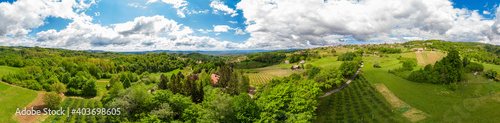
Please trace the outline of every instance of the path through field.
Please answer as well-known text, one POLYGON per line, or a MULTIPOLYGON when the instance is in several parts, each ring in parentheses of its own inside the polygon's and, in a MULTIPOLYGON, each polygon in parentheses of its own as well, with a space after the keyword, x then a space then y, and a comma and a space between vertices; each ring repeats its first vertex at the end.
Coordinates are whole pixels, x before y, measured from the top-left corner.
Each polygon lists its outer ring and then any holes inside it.
POLYGON ((410 121, 415 122, 426 118, 427 114, 426 113, 422 111, 412 107, 408 104, 400 99, 396 96, 383 84, 379 83, 376 83, 374 84, 377 89, 386 99, 392 106, 397 108, 406 107, 410 107, 407 111, 403 112, 402 115, 408 118, 410 121))
POLYGON ((338 88, 335 89, 329 92, 328 92, 318 98, 322 98, 332 94, 342 89, 352 82, 352 81, 356 76, 359 72, 363 66, 363 63, 357 71, 356 71, 355 75, 344 84, 338 88))
MULTIPOLYGON (((43 101, 43 96, 46 94, 40 92, 35 100, 31 102, 27 107, 26 105, 27 110, 31 110, 32 106, 34 110, 38 110, 42 111, 44 107, 45 103, 43 101)), ((22 123, 30 123, 34 122, 42 116, 44 116, 44 113, 40 114, 42 115, 16 115, 15 118, 16 118, 22 123)), ((42 121, 44 120, 43 118, 42 121)))

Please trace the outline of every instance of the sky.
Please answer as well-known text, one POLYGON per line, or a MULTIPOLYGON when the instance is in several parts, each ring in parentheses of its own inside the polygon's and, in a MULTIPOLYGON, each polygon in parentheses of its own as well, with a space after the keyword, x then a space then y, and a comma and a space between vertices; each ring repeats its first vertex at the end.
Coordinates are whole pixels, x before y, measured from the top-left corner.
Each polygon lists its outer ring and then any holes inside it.
POLYGON ((79 50, 131 51, 174 50, 180 51, 197 50, 211 51, 218 50, 262 50, 299 49, 342 44, 387 43, 434 39, 453 41, 479 42, 500 45, 500 39, 500 10, 498 6, 499 1, 491 0, 473 1, 465 0, 292 0, 0 0, 0 46, 33 46, 79 50))

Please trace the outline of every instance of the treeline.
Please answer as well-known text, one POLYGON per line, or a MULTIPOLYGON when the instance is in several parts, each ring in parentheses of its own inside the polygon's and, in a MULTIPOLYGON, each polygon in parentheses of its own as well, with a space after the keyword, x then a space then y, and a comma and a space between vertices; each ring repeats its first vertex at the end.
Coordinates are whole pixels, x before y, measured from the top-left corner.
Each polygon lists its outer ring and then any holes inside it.
POLYGON ((402 53, 402 50, 400 49, 395 49, 388 47, 369 47, 368 50, 373 51, 377 51, 381 53, 389 54, 402 53))
POLYGON ((116 71, 121 72, 125 71, 129 71, 137 73, 150 72, 150 73, 159 72, 166 72, 181 68, 186 66, 187 62, 174 56, 164 52, 162 53, 157 53, 155 54, 151 53, 143 55, 125 56, 114 58, 112 60, 116 65, 116 71))
POLYGON ((224 61, 229 61, 230 59, 238 57, 237 55, 227 56, 222 56, 206 55, 198 53, 190 53, 186 54, 182 53, 171 53, 171 55, 178 57, 191 59, 197 61, 207 62, 224 61))
POLYGON ((277 64, 283 62, 284 58, 285 60, 286 58, 285 52, 267 52, 265 53, 254 53, 250 54, 247 56, 251 61, 255 61, 268 64, 268 65, 272 65, 277 64))

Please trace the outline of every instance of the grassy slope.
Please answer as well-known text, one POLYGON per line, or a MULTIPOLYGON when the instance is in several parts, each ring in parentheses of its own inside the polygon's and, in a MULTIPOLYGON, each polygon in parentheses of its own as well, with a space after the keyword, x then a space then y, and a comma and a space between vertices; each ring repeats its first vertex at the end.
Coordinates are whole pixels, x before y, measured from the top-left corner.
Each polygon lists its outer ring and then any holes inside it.
POLYGON ((496 113, 500 106, 497 100, 493 100, 499 96, 497 95, 489 96, 489 88, 496 88, 499 86, 495 83, 481 84, 469 84, 461 83, 458 91, 449 91, 446 86, 431 84, 411 82, 389 73, 387 71, 401 66, 396 58, 393 57, 389 58, 379 58, 365 59, 365 67, 362 69, 365 76, 370 83, 383 83, 398 97, 412 106, 425 112, 431 115, 431 116, 423 120, 423 122, 450 121, 456 121, 460 120, 463 122, 492 122, 500 120, 500 114, 496 113), (373 68, 372 60, 382 61, 386 61, 381 63, 382 68, 373 68), (481 97, 473 97, 471 96, 484 95, 481 97), (473 93, 480 93, 476 95, 473 93))
POLYGON ((0 122, 5 123, 12 122, 16 122, 16 119, 12 119, 18 107, 21 110, 36 98, 37 98, 37 92, 27 89, 11 86, 0 82, 0 122))
POLYGON ((19 68, 12 67, 6 66, 0 66, 0 77, 1 79, 2 75, 6 75, 10 73, 14 73, 18 71, 17 70, 21 69, 19 68))

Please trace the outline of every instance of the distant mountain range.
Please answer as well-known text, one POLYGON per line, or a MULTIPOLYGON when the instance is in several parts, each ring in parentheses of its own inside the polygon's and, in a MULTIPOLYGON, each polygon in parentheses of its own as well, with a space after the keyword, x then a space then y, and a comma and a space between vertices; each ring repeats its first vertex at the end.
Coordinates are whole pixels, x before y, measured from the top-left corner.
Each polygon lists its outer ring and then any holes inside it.
MULTIPOLYGON (((141 54, 154 53, 160 53, 164 52, 169 53, 196 53, 194 52, 207 55, 223 55, 242 54, 246 54, 263 52, 282 51, 288 51, 301 50, 299 49, 284 49, 282 50, 233 50, 215 51, 180 51, 162 50, 144 51, 134 51, 126 52, 128 51, 118 52, 115 53, 137 54, 141 54)), ((108 52, 110 51, 94 50, 84 50, 86 51, 96 53, 104 52, 108 52)))

